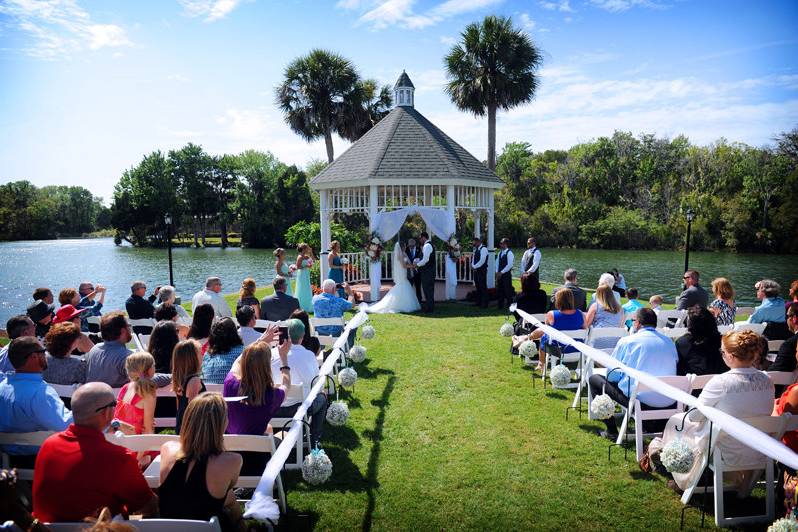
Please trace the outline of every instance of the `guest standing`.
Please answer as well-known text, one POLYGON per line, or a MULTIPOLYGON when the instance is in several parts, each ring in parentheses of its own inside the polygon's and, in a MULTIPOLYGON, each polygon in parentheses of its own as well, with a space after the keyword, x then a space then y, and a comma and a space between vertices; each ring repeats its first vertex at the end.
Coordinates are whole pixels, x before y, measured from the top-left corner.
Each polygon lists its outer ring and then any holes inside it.
POLYGON ((297 247, 298 255, 296 265, 297 276, 295 293, 301 308, 307 312, 313 312, 312 299, 313 295, 312 293, 310 279, 310 270, 313 264, 314 259, 312 249, 307 243, 302 243, 297 247))
POLYGON ((536 244, 536 239, 533 237, 529 237, 527 241, 527 249, 522 257, 521 264, 521 273, 529 273, 539 280, 539 269, 541 261, 541 253, 536 244))
POLYGON ((487 260, 488 252, 484 245, 482 245, 480 237, 476 236, 473 239, 473 246, 474 246, 471 263, 471 267, 473 272, 474 283, 476 291, 475 304, 483 308, 488 308, 487 277, 487 260))
MULTIPOLYGON (((340 245, 339 241, 335 240, 331 242, 330 251, 328 258, 329 272, 328 278, 336 282, 336 284, 340 285, 344 282, 343 267, 344 267, 340 255, 340 245)), ((342 287, 338 287, 338 293, 339 297, 345 297, 344 292, 342 287)))
POLYGON ((276 248, 273 253, 276 261, 275 264, 275 277, 282 277, 287 280, 285 293, 293 297, 293 291, 291 286, 294 275, 295 265, 288 265, 285 260, 286 253, 283 248, 276 248))
POLYGON ((502 238, 500 242, 500 250, 496 266, 496 281, 498 304, 498 310, 506 310, 509 306, 514 296, 514 290, 512 284, 512 272, 514 257, 512 252, 509 248, 510 242, 508 238, 502 238))
POLYGON ((728 279, 721 277, 712 280, 711 289, 716 298, 710 303, 709 310, 715 318, 717 325, 728 326, 734 325, 737 308, 734 300, 735 294, 732 286, 728 279))
POLYGON ((254 310, 256 319, 260 319, 260 301, 255 297, 256 285, 255 280, 251 278, 245 278, 239 292, 239 299, 236 305, 236 310, 244 306, 250 306, 254 310))

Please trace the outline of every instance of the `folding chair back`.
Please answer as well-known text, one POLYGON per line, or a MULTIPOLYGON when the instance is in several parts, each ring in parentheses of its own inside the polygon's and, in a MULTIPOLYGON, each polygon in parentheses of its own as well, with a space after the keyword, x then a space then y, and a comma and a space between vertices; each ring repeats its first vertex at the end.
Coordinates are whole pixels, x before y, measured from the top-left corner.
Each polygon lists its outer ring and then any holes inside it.
POLYGON ((657 328, 664 328, 668 326, 670 320, 675 320, 674 327, 681 327, 685 316, 685 310, 660 310, 657 314, 657 328))
MULTIPOLYGON (((50 431, 34 431, 36 432, 18 433, 0 433, 0 446, 5 445, 26 445, 40 447, 47 438, 56 432, 50 431)), ((17 475, 19 479, 26 480, 33 480, 34 472, 33 468, 22 468, 16 467, 17 475)), ((13 469, 10 460, 10 456, 4 452, 0 452, 0 460, 3 469, 13 469)))
POLYGON ((138 336, 140 343, 143 348, 143 350, 148 350, 149 346, 149 343, 151 335, 145 334, 140 334, 136 335, 138 336))
POLYGON ((796 372, 776 371, 770 371, 766 373, 775 386, 787 386, 794 383, 796 380, 796 372))
POLYGON ((136 328, 149 328, 150 330, 154 327, 156 322, 153 318, 145 318, 141 319, 132 319, 128 320, 131 327, 136 328))
POLYGON ((677 339, 687 333, 688 331, 686 327, 676 327, 672 328, 664 327, 662 328, 657 328, 657 332, 658 332, 672 339, 677 339))
POLYGON ((720 334, 722 335, 733 330, 733 326, 731 325, 721 325, 717 327, 720 334))
POLYGON ((690 393, 702 390, 711 379, 717 375, 712 374, 706 375, 699 375, 691 374, 687 376, 690 377, 690 393))
MULTIPOLYGON (((629 403, 634 408, 635 430, 635 440, 637 460, 641 459, 643 455, 643 439, 646 434, 643 428, 643 422, 647 420, 667 420, 673 415, 683 412, 684 408, 683 404, 677 401, 671 408, 651 410, 643 410, 642 404, 638 398, 640 393, 655 390, 638 381, 632 392, 629 403)), ((691 387, 691 379, 687 376, 661 376, 657 378, 664 383, 672 386, 688 394, 691 387)), ((621 434, 619 434, 619 444, 621 440, 621 434)), ((628 411, 626 417, 630 417, 628 411)), ((648 433, 651 435, 656 433, 648 433)))
POLYGON ((735 324, 734 329, 735 331, 739 331, 750 330, 755 332, 760 335, 762 335, 767 325, 768 324, 762 323, 755 323, 739 322, 735 324))
POLYGON ((777 353, 780 349, 784 342, 784 340, 769 340, 768 343, 768 352, 771 353, 777 353))

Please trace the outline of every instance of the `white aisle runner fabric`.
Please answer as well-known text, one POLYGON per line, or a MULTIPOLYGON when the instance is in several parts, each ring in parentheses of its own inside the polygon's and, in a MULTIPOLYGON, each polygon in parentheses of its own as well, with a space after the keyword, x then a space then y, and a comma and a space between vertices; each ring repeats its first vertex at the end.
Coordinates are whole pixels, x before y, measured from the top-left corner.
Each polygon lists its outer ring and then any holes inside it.
POLYGON ((656 377, 627 366, 604 352, 573 339, 548 325, 541 322, 529 314, 512 306, 511 311, 515 311, 526 321, 540 328, 551 338, 562 344, 571 345, 598 364, 610 369, 618 368, 631 377, 643 383, 652 390, 696 409, 726 433, 746 445, 776 460, 798 470, 798 455, 782 443, 746 423, 715 408, 698 403, 697 398, 691 395, 666 384, 656 377))
POLYGON ((321 367, 319 377, 293 417, 294 421, 279 447, 268 462, 252 498, 245 506, 244 517, 277 523, 280 516, 279 508, 273 498, 273 489, 275 480, 282 469, 284 464, 295 449, 297 440, 302 434, 304 416, 316 397, 327 384, 326 376, 331 375, 335 364, 343 354, 349 332, 357 328, 367 320, 369 316, 361 309, 347 324, 339 339, 335 342, 333 350, 321 367))

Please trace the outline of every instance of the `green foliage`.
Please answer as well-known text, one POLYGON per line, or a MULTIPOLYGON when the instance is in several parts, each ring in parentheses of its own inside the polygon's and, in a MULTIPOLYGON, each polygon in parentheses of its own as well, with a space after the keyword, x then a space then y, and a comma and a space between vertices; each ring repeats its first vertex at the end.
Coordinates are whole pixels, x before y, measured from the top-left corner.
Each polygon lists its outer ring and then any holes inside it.
MULTIPOLYGON (((296 246, 301 243, 306 243, 312 247, 315 253, 329 250, 321 250, 320 236, 321 232, 319 222, 299 221, 288 229, 285 234, 285 243, 290 246, 296 246)), ((365 240, 365 236, 357 232, 349 230, 343 225, 333 222, 331 225, 331 239, 339 241, 343 252, 360 251, 365 240)))

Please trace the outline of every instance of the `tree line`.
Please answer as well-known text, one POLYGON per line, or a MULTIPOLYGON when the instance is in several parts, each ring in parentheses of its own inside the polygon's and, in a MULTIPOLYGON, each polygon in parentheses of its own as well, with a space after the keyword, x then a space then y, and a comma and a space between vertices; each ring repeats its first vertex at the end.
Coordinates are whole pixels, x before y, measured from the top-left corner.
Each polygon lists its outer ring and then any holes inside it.
POLYGON ((21 180, 0 185, 0 240, 51 239, 61 237, 76 237, 111 227, 110 210, 102 204, 101 198, 93 196, 89 190, 78 186, 46 186, 40 188, 25 180, 21 180))

